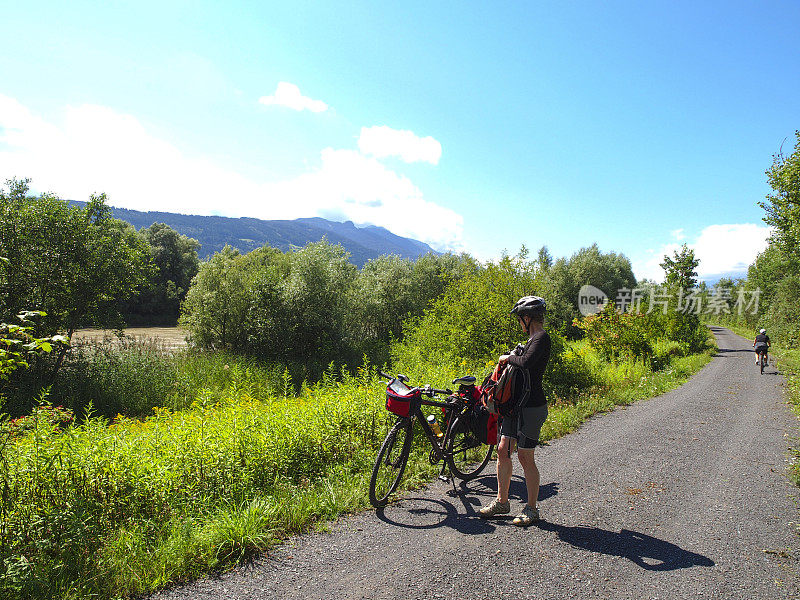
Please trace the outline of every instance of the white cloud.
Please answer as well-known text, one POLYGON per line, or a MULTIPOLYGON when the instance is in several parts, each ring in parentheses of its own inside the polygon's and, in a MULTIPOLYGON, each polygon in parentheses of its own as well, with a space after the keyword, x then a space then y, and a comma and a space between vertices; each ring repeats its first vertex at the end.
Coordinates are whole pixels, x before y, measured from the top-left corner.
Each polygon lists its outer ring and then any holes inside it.
POLYGON ((407 178, 393 171, 374 158, 364 156, 357 151, 327 148, 321 153, 322 163, 320 168, 291 180, 267 185, 267 197, 284 198, 284 209, 290 212, 293 203, 301 203, 313 209, 315 214, 325 215, 340 214, 357 223, 373 223, 381 225, 400 235, 413 237, 427 242, 437 249, 462 249, 461 237, 463 218, 453 211, 425 200, 420 189, 407 178))
MULTIPOLYGON (((746 273, 748 267, 767 246, 767 240, 771 232, 770 227, 749 223, 743 224, 725 224, 711 225, 704 228, 693 242, 686 244, 694 249, 696 258, 700 261, 697 271, 700 279, 709 278, 731 273, 746 273)), ((657 252, 648 251, 648 257, 634 263, 634 272, 638 279, 647 278, 659 282, 663 281, 664 273, 660 265, 665 255, 673 256, 673 252, 680 250, 681 244, 672 242, 664 244, 657 252)), ((671 232, 672 237, 682 241, 685 237, 682 230, 676 230, 681 232, 680 238, 675 232, 671 232)))
POLYGON ((771 231, 769 227, 753 224, 727 224, 723 225, 711 225, 702 230, 701 234, 693 245, 695 249, 697 256, 701 261, 698 271, 702 276, 714 275, 734 271, 746 271, 748 267, 755 259, 758 253, 766 249, 771 231))
POLYGON ((670 232, 671 236, 678 241, 683 241, 686 237, 683 227, 670 232))
POLYGON ((308 97, 302 95, 297 85, 286 82, 279 82, 275 91, 272 95, 259 97, 259 103, 269 106, 283 106, 298 111, 307 110, 317 113, 326 111, 328 107, 326 103, 320 100, 314 100, 308 97))
POLYGON ((380 158, 393 157, 398 157, 406 163, 419 162, 427 162, 434 165, 438 164, 442 151, 441 145, 437 140, 430 136, 422 138, 415 135, 412 131, 404 130, 396 130, 386 126, 362 127, 358 142, 358 146, 362 153, 380 158))
POLYGON ((0 181, 13 177, 31 177, 34 189, 53 191, 63 198, 85 200, 93 192, 107 191, 112 206, 141 210, 152 210, 207 215, 248 216, 266 219, 289 219, 306 216, 326 216, 383 226, 395 233, 424 241, 439 250, 462 250, 463 217, 453 211, 426 200, 421 190, 406 177, 388 168, 378 160, 353 150, 327 148, 321 151, 319 166, 291 179, 280 181, 255 181, 233 171, 221 168, 206 159, 186 156, 173 145, 150 134, 134 116, 118 113, 106 107, 91 105, 65 108, 63 122, 50 123, 34 114, 15 100, 0 94, 0 181))

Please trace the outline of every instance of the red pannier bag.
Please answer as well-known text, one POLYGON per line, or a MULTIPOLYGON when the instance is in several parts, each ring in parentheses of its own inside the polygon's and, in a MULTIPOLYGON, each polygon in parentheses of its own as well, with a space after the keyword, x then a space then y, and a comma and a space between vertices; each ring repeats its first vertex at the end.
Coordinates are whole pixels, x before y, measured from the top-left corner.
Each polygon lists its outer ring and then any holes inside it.
POLYGON ((475 386, 472 396, 473 396, 474 402, 469 414, 470 429, 480 442, 487 445, 495 445, 498 441, 498 415, 491 413, 481 402, 482 391, 482 386, 475 386))
POLYGON ((412 408, 412 402, 417 401, 421 398, 421 390, 417 389, 411 389, 402 382, 396 379, 391 381, 387 387, 386 394, 386 409, 397 416, 406 417, 410 416, 412 408))

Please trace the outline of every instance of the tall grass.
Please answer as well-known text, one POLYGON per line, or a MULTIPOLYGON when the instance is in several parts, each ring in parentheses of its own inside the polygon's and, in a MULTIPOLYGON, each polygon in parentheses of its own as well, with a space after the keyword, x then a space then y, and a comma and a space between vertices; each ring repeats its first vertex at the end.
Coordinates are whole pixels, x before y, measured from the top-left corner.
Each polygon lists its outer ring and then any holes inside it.
POLYGON ((2 434, 2 548, 3 570, 0 576, 5 597, 31 598, 101 596, 147 591, 238 558, 292 532, 363 504, 364 479, 376 448, 388 426, 380 392, 370 378, 346 378, 341 382, 328 381, 305 389, 300 398, 256 400, 238 379, 218 401, 202 391, 190 409, 183 411, 160 410, 144 421, 121 417, 109 424, 103 417, 90 418, 80 425, 63 428, 50 418, 52 411, 44 405, 21 423, 7 423, 2 434))
MULTIPOLYGON (((112 418, 118 414, 140 417, 151 414, 155 406, 178 410, 190 407, 201 391, 217 398, 232 386, 240 388, 257 397, 263 398, 293 395, 301 383, 298 367, 290 371, 286 366, 224 352, 202 352, 168 347, 156 340, 131 340, 124 338, 119 342, 101 342, 83 343, 72 348, 54 383, 48 390, 51 403, 68 408, 81 417, 90 403, 97 414, 112 418)), ((25 415, 32 407, 30 400, 41 393, 42 379, 41 372, 49 369, 51 365, 39 365, 38 369, 18 373, 16 387, 7 394, 6 412, 13 416, 25 415)))

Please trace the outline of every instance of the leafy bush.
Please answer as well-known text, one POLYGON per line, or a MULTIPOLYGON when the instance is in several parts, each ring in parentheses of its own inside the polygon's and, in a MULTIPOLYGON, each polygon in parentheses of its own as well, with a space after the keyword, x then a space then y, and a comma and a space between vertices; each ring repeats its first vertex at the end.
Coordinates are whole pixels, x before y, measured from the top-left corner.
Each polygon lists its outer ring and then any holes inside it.
POLYGON ((435 361, 457 362, 462 360, 472 363, 495 357, 515 345, 517 339, 523 335, 516 320, 509 315, 509 310, 521 296, 532 294, 538 289, 538 281, 534 267, 520 256, 515 258, 505 257, 497 264, 490 264, 482 271, 468 275, 448 286, 442 296, 433 301, 429 309, 420 317, 408 320, 403 327, 403 342, 393 345, 393 356, 396 361, 405 364, 418 362, 427 363, 435 361))
POLYGON ((798 347, 800 343, 800 309, 797 301, 800 296, 800 274, 787 274, 776 286, 773 299, 766 313, 766 323, 769 327, 771 338, 777 340, 789 347, 798 347))
POLYGON ((601 311, 580 320, 576 318, 574 325, 585 333, 587 339, 592 347, 599 352, 604 359, 609 361, 624 360, 649 360, 653 355, 653 349, 648 338, 647 326, 649 320, 645 314, 631 312, 619 313, 613 302, 607 302, 601 311))
POLYGON ((629 259, 622 254, 601 252, 597 244, 578 250, 569 258, 558 258, 548 271, 543 283, 542 295, 546 297, 549 307, 549 322, 552 329, 571 339, 578 337, 581 333, 573 325, 574 319, 579 317, 577 302, 580 288, 585 285, 592 285, 602 290, 613 300, 618 290, 625 288, 630 289, 636 287, 636 281, 629 259))
POLYGON ((692 353, 689 348, 689 344, 672 340, 658 339, 653 344, 653 352, 652 365, 654 370, 659 370, 664 368, 671 363, 674 358, 687 356, 692 353))
POLYGON ((601 382, 595 375, 585 357, 578 349, 575 342, 569 342, 557 333, 550 332, 552 346, 551 355, 544 377, 543 386, 547 397, 554 400, 573 399, 601 382))
MULTIPOLYGON (((421 317, 405 321, 403 339, 392 346, 392 354, 398 369, 424 372, 435 364, 449 365, 461 375, 470 372, 479 377, 492 369, 498 356, 526 338, 516 319, 509 314, 510 307, 522 296, 536 293, 545 276, 536 263, 527 262, 524 252, 516 257, 505 257, 496 264, 490 264, 482 271, 468 275, 452 283, 421 317)), ((550 359, 544 377, 543 384, 548 395, 562 397, 573 396, 595 383, 588 366, 581 355, 568 350, 567 341, 557 331, 549 331, 552 343, 550 359)))
POLYGON ((186 297, 180 322, 190 330, 193 343, 204 349, 224 349, 265 359, 304 365, 306 379, 316 379, 332 360, 340 364, 357 364, 365 353, 373 360, 387 360, 390 337, 400 335, 402 319, 421 314, 431 299, 438 296, 449 282, 479 269, 475 260, 465 255, 425 255, 414 262, 391 256, 368 261, 360 272, 350 263, 343 247, 322 241, 285 254, 267 246, 243 256, 229 246, 202 265, 186 297))

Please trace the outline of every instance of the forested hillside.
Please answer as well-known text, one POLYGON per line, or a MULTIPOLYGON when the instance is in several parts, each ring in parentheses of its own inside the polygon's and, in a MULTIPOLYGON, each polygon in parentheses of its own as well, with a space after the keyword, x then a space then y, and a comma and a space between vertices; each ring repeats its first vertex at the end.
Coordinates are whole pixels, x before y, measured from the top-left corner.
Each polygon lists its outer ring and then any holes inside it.
MULTIPOLYGON (((372 226, 357 226, 349 221, 343 223, 331 221, 318 217, 289 220, 265 220, 253 218, 232 218, 217 216, 188 215, 153 211, 145 212, 121 208, 110 207, 112 217, 131 223, 138 229, 150 227, 153 223, 164 223, 183 235, 199 241, 198 254, 201 258, 207 258, 227 245, 246 253, 266 245, 285 251, 302 247, 311 242, 318 242, 324 237, 333 244, 340 244, 349 253, 351 262, 360 267, 368 260, 384 254, 395 254, 403 258, 415 259, 434 250, 425 243, 396 235, 382 227, 372 226)), ((83 202, 72 202, 80 207, 83 202)))

